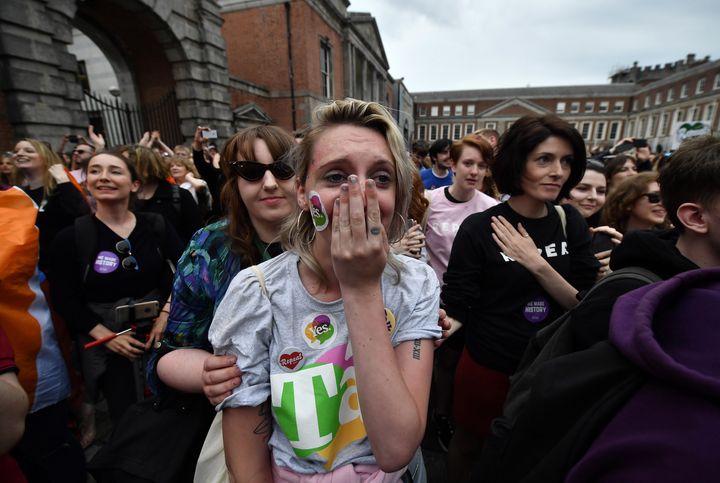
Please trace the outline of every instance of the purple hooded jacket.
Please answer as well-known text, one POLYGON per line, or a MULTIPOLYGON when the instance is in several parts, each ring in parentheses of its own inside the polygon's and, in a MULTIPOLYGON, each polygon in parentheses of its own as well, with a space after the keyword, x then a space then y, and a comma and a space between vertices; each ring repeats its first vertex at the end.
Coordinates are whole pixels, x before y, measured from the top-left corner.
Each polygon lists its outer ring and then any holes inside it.
POLYGON ((720 482, 720 268, 687 271, 666 281, 639 288, 619 298, 614 308, 610 325, 610 340, 629 361, 648 374, 648 380, 606 426, 581 459, 568 474, 566 482, 720 482))

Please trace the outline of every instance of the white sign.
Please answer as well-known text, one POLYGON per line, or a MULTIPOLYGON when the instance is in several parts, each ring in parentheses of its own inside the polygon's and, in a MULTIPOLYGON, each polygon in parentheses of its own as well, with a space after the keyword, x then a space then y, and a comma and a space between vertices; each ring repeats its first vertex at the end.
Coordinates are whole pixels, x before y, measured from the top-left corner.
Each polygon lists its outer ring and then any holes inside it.
POLYGON ((709 135, 711 134, 711 123, 708 121, 698 121, 678 122, 676 121, 673 125, 673 140, 672 149, 676 149, 687 139, 700 136, 709 135))

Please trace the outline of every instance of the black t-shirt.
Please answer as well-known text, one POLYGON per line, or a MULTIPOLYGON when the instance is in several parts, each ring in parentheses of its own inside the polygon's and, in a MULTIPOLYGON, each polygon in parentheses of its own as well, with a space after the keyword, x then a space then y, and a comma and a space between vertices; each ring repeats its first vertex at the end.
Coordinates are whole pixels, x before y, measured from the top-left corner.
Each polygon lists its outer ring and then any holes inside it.
POLYGON ((492 237, 491 216, 503 216, 514 226, 523 225, 548 263, 576 289, 582 290, 591 286, 596 279, 599 263, 590 251, 590 235, 587 225, 580 214, 572 206, 564 206, 567 217, 567 240, 564 235, 559 215, 551 204, 547 205, 547 216, 536 219, 526 218, 513 211, 508 203, 502 203, 483 212, 471 215, 462 222, 454 241, 442 290, 442 301, 448 315, 460 321, 467 327, 466 346, 473 359, 484 366, 510 374, 514 372, 530 337, 538 330, 563 313, 563 308, 546 292, 529 271, 502 253, 492 237))
POLYGON ((97 233, 97 242, 89 264, 80 262, 75 237, 75 227, 71 226, 59 233, 53 245, 52 256, 52 267, 50 279, 52 299, 58 311, 74 331, 87 332, 102 320, 87 306, 87 302, 113 302, 125 297, 140 298, 155 290, 159 290, 161 307, 171 291, 173 274, 166 260, 177 261, 181 255, 183 247, 171 224, 165 223, 165 240, 157 240, 151 224, 139 213, 135 227, 128 238, 138 269, 124 269, 121 262, 129 255, 116 249, 116 244, 123 239, 98 219, 93 217, 97 233), (88 270, 83 283, 83 277, 86 266, 88 270))
POLYGON ((188 243, 192 236, 201 226, 201 217, 198 205, 188 190, 183 189, 164 180, 161 180, 152 198, 145 200, 136 199, 134 211, 156 213, 164 216, 173 227, 184 245, 188 243))

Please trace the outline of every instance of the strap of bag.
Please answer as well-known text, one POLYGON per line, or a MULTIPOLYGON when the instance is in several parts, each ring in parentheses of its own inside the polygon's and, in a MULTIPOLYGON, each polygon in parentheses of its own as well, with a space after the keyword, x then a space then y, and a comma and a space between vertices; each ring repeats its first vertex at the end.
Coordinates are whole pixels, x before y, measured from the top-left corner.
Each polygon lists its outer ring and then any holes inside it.
POLYGON ((177 184, 171 184, 172 203, 174 208, 179 215, 182 216, 182 210, 180 188, 177 184))
POLYGON ((146 212, 141 213, 136 213, 136 217, 142 217, 150 224, 152 232, 157 243, 156 248, 161 259, 164 259, 169 266, 172 274, 176 274, 176 268, 174 262, 165 256, 163 249, 164 243, 166 239, 166 222, 164 216, 156 213, 146 212))
POLYGON ((260 284, 261 290, 264 296, 268 298, 269 298, 269 295, 267 291, 264 275, 261 269, 256 265, 252 265, 251 267, 255 274, 260 284))
POLYGON ((564 237, 567 239, 567 219, 565 210, 563 209, 561 205, 554 205, 554 207, 558 214, 560 218, 564 237))
POLYGON ((92 215, 86 215, 74 219, 74 235, 79 265, 83 268, 82 283, 85 284, 91 263, 91 259, 94 250, 97 244, 97 232, 92 215))

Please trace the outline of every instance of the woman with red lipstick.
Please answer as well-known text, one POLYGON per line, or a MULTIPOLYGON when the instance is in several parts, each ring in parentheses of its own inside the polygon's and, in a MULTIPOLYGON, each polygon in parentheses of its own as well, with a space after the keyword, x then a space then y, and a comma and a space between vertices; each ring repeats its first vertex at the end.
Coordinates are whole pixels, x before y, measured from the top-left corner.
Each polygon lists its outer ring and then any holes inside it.
POLYGON ((577 303, 576 292, 592 285, 596 278, 599 264, 590 250, 590 232, 581 215, 571 206, 556 207, 552 204, 566 195, 582 179, 586 163, 584 143, 579 133, 566 122, 554 116, 527 116, 517 120, 501 138, 497 154, 491 166, 499 191, 512 195, 507 202, 466 218, 456 235, 444 280, 442 300, 449 317, 466 326, 465 349, 457 369, 455 380, 454 412, 456 428, 449 455, 449 480, 466 482, 471 462, 475 461, 492 419, 500 415, 508 386, 508 377, 515 371, 529 339, 541 328, 577 303))

